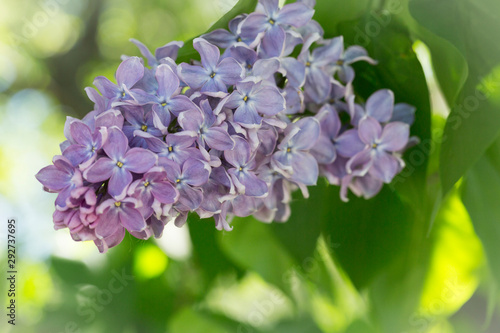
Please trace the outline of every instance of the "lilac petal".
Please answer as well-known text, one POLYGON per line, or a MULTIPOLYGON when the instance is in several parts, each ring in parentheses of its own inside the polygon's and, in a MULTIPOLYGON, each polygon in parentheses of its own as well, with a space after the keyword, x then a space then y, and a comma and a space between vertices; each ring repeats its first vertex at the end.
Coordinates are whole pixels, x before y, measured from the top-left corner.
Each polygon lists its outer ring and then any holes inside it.
POLYGON ((122 225, 130 232, 139 232, 144 230, 148 226, 145 222, 144 218, 140 212, 136 209, 132 207, 129 203, 122 203, 123 209, 118 211, 119 217, 122 225))
POLYGON ((406 123, 410 125, 412 125, 415 119, 415 113, 416 109, 414 106, 404 103, 399 103, 394 106, 393 114, 389 122, 393 122, 397 121, 406 123))
POLYGON ((279 9, 279 1, 277 0, 260 0, 259 3, 263 8, 266 14, 270 15, 268 16, 273 16, 279 9))
POLYGON ((367 145, 361 141, 359 137, 357 129, 350 129, 341 134, 340 136, 335 139, 335 143, 338 154, 339 154, 345 157, 351 157, 363 150, 367 145))
POLYGON ((238 136, 233 136, 235 143, 233 150, 228 150, 224 151, 224 156, 227 162, 228 162, 236 168, 246 165, 250 159, 251 150, 250 152, 250 146, 246 140, 238 136))
POLYGON ((128 186, 132 182, 133 178, 131 172, 123 168, 115 168, 110 178, 108 185, 108 192, 112 197, 117 198, 123 198, 126 192, 128 186))
POLYGON ((247 15, 246 14, 242 14, 237 16, 231 20, 229 21, 228 25, 229 31, 230 31, 234 34, 236 34, 240 25, 241 22, 245 19, 247 15))
POLYGON ((210 167, 205 163, 199 160, 191 158, 184 162, 182 169, 182 174, 184 181, 190 185, 195 186, 200 186, 206 183, 210 174, 210 167))
POLYGON ((260 179, 254 174, 250 172, 237 172, 237 177, 241 184, 245 186, 245 195, 249 196, 260 197, 264 196, 268 191, 267 185, 264 181, 260 179))
POLYGON ((95 230, 97 236, 101 238, 105 238, 112 235, 118 231, 121 227, 120 222, 118 215, 118 211, 112 207, 111 207, 101 215, 99 221, 95 230))
POLYGON ((63 155, 71 161, 72 165, 76 166, 83 162, 87 161, 92 155, 92 154, 88 147, 82 145, 76 144, 70 146, 64 150, 63 155))
POLYGON ((316 185, 317 180, 319 172, 318 164, 315 158, 311 154, 302 152, 295 152, 292 158, 292 165, 293 173, 290 180, 309 186, 316 185))
POLYGON ((195 38, 193 41, 193 47, 199 52, 201 59, 202 66, 207 69, 213 71, 216 67, 220 57, 220 51, 215 45, 211 44, 202 38, 195 38))
POLYGON ((178 50, 184 46, 184 43, 181 41, 173 41, 161 47, 160 47, 155 50, 155 56, 157 60, 160 60, 164 58, 170 58, 174 60, 176 59, 178 54, 178 50))
POLYGON ((301 62, 295 59, 296 58, 288 57, 281 59, 281 64, 286 71, 286 76, 288 80, 290 85, 297 88, 302 86, 305 82, 305 65, 301 62))
POLYGON ((185 83, 190 87, 194 89, 199 89, 208 81, 210 77, 210 73, 207 72, 207 70, 200 66, 189 65, 185 63, 181 63, 178 68, 179 68, 179 72, 180 76, 185 83))
POLYGON ((325 112, 325 116, 320 120, 321 124, 321 132, 332 139, 336 138, 339 132, 342 125, 337 111, 334 107, 328 104, 325 104, 318 113, 318 116, 322 115, 322 112, 325 112))
POLYGON ((335 160, 336 156, 336 150, 335 146, 329 138, 325 136, 320 136, 315 145, 311 148, 310 152, 316 159, 319 164, 330 164, 335 160))
POLYGON ((164 204, 170 204, 175 202, 178 196, 178 192, 177 191, 170 183, 164 182, 154 183, 154 188, 152 189, 152 193, 155 199, 159 201, 164 204))
POLYGON ((311 8, 299 2, 295 2, 297 3, 288 4, 282 7, 276 20, 280 24, 290 25, 296 27, 300 27, 305 25, 311 20, 313 16, 315 11, 311 8))
POLYGON ((242 79, 243 79, 245 75, 245 71, 243 67, 235 59, 231 58, 226 58, 221 61, 217 67, 216 72, 216 76, 219 76, 222 81, 227 85, 233 85, 237 83, 242 79))
POLYGON ((341 36, 332 39, 329 44, 321 47, 316 48, 312 53, 312 56, 314 60, 314 65, 320 67, 329 65, 338 61, 342 55, 344 47, 343 42, 343 37, 341 36))
POLYGON ((99 76, 94 79, 93 83, 105 98, 111 99, 117 97, 117 95, 121 94, 121 92, 119 88, 113 83, 110 80, 103 76, 99 76))
POLYGON ((129 170, 136 173, 145 173, 155 165, 157 161, 157 156, 150 151, 142 148, 131 148, 126 154, 123 161, 124 167, 129 170))
POLYGON ((394 102, 394 96, 393 92, 387 89, 379 90, 370 96, 367 101, 365 106, 366 114, 374 118, 380 122, 387 122, 391 117, 393 112, 394 102))
POLYGON ((124 86, 128 88, 132 88, 144 75, 144 67, 139 57, 130 57, 121 63, 118 68, 116 73, 116 77, 119 88, 120 87, 124 86))
POLYGON ((380 180, 369 175, 362 177, 356 177, 351 185, 351 188, 356 188, 362 195, 365 199, 369 199, 373 197, 378 193, 379 193, 384 183, 380 180))
POLYGON ((139 50, 144 57, 148 60, 148 64, 149 66, 153 66, 155 65, 157 61, 156 59, 150 51, 144 44, 139 41, 135 39, 130 39, 129 41, 135 44, 139 49, 139 50))
POLYGON ((181 177, 181 169, 178 163, 175 162, 165 157, 159 157, 158 162, 159 166, 163 167, 167 174, 167 177, 170 181, 175 183, 177 179, 181 177))
POLYGON ((255 12, 248 15, 242 23, 241 28, 241 36, 246 39, 254 40, 258 36, 260 32, 264 31, 268 26, 269 24, 267 15, 260 13, 255 12))
POLYGON ((158 95, 162 97, 169 98, 176 92, 179 87, 180 82, 177 76, 168 65, 163 64, 157 67, 155 76, 157 80, 158 84, 158 95))
POLYGON ((219 93, 217 92, 227 93, 227 89, 226 85, 223 81, 220 76, 217 75, 213 78, 209 78, 205 83, 200 90, 200 92, 205 93, 219 93))
POLYGON ((373 163, 373 150, 369 147, 358 153, 348 160, 346 164, 346 169, 349 174, 360 176, 364 176, 368 170, 369 170, 373 163))
POLYGON ((328 97, 330 93, 331 89, 331 83, 330 85, 331 77, 321 69, 314 67, 310 67, 306 79, 305 90, 307 94, 315 103, 320 104, 325 101, 328 97))
POLYGON ((182 187, 178 188, 179 192, 179 203, 187 207, 191 210, 194 210, 198 208, 203 200, 203 195, 201 191, 199 190, 194 189, 188 186, 180 186, 182 187))
POLYGON ((388 151, 395 152, 403 149, 406 145, 408 141, 409 137, 409 125, 405 123, 399 122, 391 122, 384 127, 380 140, 379 148, 388 151))
POLYGON ((191 110, 183 112, 180 113, 178 117, 178 122, 179 124, 184 130, 198 132, 203 125, 204 121, 203 116, 201 112, 202 111, 198 109, 196 110, 191 110))
POLYGON ((262 40, 260 46, 267 58, 275 57, 279 57, 282 55, 284 48, 286 35, 284 29, 280 26, 276 24, 272 26, 272 28, 267 31, 262 40))
MULTIPOLYGON (((260 59, 255 62, 253 66, 252 73, 252 75, 262 79, 266 79, 271 77, 275 73, 279 70, 280 64, 279 60, 275 58, 270 58, 272 59, 260 59)), ((305 76, 305 72, 304 70, 304 74, 305 76)), ((289 58, 284 58, 287 59, 289 58)))
POLYGON ((71 175, 60 170, 56 167, 52 165, 45 167, 38 172, 35 176, 37 180, 50 190, 55 191, 59 191, 65 188, 68 184, 71 178, 71 175))
POLYGON ((224 29, 217 29, 207 34, 203 35, 202 34, 202 38, 213 44, 218 46, 218 47, 226 49, 233 45, 237 41, 237 37, 235 35, 224 29))
POLYGON ((234 121, 244 126, 251 127, 255 127, 262 123, 262 117, 258 115, 256 110, 252 103, 245 103, 236 109, 234 116, 234 121))
POLYGON ((360 120, 359 125, 358 133, 359 137, 365 144, 370 145, 374 144, 380 137, 382 132, 382 128, 379 122, 375 118, 369 117, 365 117, 360 120))
POLYGON ((121 112, 117 110, 113 109, 104 112, 99 115, 95 118, 95 124, 96 128, 101 127, 106 127, 106 128, 115 126, 119 128, 123 127, 124 118, 121 112))
POLYGON ((86 145, 91 143, 92 134, 90 129, 87 125, 82 122, 79 122, 75 121, 70 124, 70 129, 71 136, 75 142, 85 146, 86 145))
POLYGON ((176 116, 178 116, 181 112, 189 110, 193 110, 196 109, 196 106, 187 96, 183 95, 179 95, 172 98, 171 99, 168 104, 170 111, 176 116))
POLYGON ((390 183, 395 175, 398 171, 399 164, 397 159, 393 156, 385 152, 379 152, 374 156, 374 160, 371 168, 370 169, 369 174, 385 182, 386 183, 390 183))
POLYGON ((363 47, 357 46, 350 46, 345 50, 343 58, 344 59, 344 63, 349 64, 351 64, 355 62, 363 60, 371 64, 375 64, 378 62, 369 57, 367 52, 363 47))
POLYGON ((284 110, 286 105, 285 100, 282 94, 276 88, 272 87, 263 87, 250 97, 251 101, 255 105, 255 109, 260 113, 266 115, 271 116, 275 115, 284 110))
POLYGON ((219 127, 213 127, 207 130, 206 130, 204 134, 204 138, 207 144, 211 148, 216 149, 221 151, 230 150, 234 149, 234 141, 231 137, 227 132, 227 131, 219 127))
POLYGON ((294 148, 301 150, 306 150, 312 148, 318 139, 320 134, 320 128, 318 120, 310 117, 306 117, 299 120, 294 125, 301 129, 297 133, 292 139, 294 148))
POLYGON ((338 73, 338 76, 340 80, 344 83, 350 83, 354 80, 355 74, 354 69, 351 67, 347 65, 343 65, 340 69, 338 73))
POLYGON ((84 178, 90 182, 95 183, 102 181, 108 180, 112 176, 114 169, 118 167, 115 162, 108 158, 101 157, 88 169, 84 173, 84 178))
POLYGON ((107 155, 112 159, 118 160, 122 158, 125 154, 128 148, 128 140, 124 133, 117 127, 112 127, 108 129, 108 141, 104 144, 103 148, 107 155))

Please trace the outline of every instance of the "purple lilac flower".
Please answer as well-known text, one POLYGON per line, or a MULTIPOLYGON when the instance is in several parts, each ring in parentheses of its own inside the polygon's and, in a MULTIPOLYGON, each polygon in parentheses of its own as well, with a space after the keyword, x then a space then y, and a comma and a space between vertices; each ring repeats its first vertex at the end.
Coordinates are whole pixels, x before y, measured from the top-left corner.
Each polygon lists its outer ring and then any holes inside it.
POLYGON ((146 229, 147 225, 141 213, 137 208, 138 204, 138 200, 131 198, 126 198, 118 200, 116 199, 110 198, 101 203, 96 210, 101 216, 100 220, 95 229, 96 234, 99 239, 107 238, 116 234, 121 235, 124 228, 131 232, 140 232, 146 229))
POLYGON ((143 173, 153 167, 157 161, 157 156, 150 151, 140 148, 129 148, 127 139, 121 130, 116 127, 111 127, 109 131, 108 139, 103 148, 108 157, 101 157, 90 168, 85 171, 84 176, 88 181, 94 183, 109 180, 108 187, 108 193, 115 198, 122 198, 125 194, 127 187, 132 181, 132 172, 139 173, 143 173))
POLYGON ((92 133, 90 128, 82 122, 76 121, 70 124, 70 133, 71 137, 75 142, 75 144, 68 146, 63 152, 63 154, 75 167, 82 163, 87 162, 81 167, 84 168, 95 160, 97 153, 102 147, 107 138, 107 129, 103 127, 93 133, 92 133))
POLYGON ((227 93, 227 86, 235 84, 244 77, 244 69, 234 58, 225 58, 220 61, 220 52, 218 48, 201 38, 196 38, 193 42, 193 46, 199 53, 201 57, 201 62, 202 66, 196 66, 183 63, 179 65, 179 74, 185 83, 191 88, 205 92, 218 92, 227 93))
POLYGON ((209 33, 202 35, 201 37, 206 40, 210 43, 215 45, 223 49, 228 49, 237 43, 243 43, 247 44, 250 48, 254 48, 258 44, 259 40, 255 38, 252 39, 244 38, 239 34, 239 27, 241 23, 246 17, 245 15, 240 15, 230 21, 228 25, 230 31, 223 29, 217 29, 209 33))

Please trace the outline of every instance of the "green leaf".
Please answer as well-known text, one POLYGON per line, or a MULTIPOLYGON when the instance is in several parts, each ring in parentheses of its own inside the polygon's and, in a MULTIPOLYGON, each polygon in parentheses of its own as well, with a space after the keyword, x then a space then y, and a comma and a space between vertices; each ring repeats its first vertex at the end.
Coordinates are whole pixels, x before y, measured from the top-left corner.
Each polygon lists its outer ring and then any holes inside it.
POLYGON ((323 220, 323 232, 328 243, 334 247, 334 254, 356 287, 361 288, 367 285, 383 270, 397 259, 408 245, 413 221, 411 211, 407 205, 403 204, 395 192, 386 187, 373 199, 367 200, 360 198, 351 198, 347 204, 340 201, 338 188, 331 186, 314 188, 310 192, 319 191, 327 207, 330 218, 323 220))
POLYGON ((500 139, 497 139, 495 143, 489 148, 487 152, 474 166, 467 174, 466 180, 463 186, 463 201, 471 217, 476 232, 483 244, 491 271, 497 282, 500 286, 500 261, 497 259, 500 252, 500 207, 499 203, 500 193, 500 139))
MULTIPOLYGON (((253 12, 255 10, 258 0, 239 0, 234 7, 215 23, 204 33, 207 33, 217 29, 228 29, 228 22, 240 14, 253 12)), ((197 51, 193 48, 193 43, 194 38, 193 38, 185 42, 184 46, 180 49, 178 54, 177 63, 188 62, 193 59, 199 59, 199 55, 197 51)))
MULTIPOLYGON (((445 130, 445 140, 442 145, 440 174, 442 179, 443 195, 445 195, 467 170, 470 169, 496 138, 500 127, 500 114, 497 109, 490 104, 485 97, 477 88, 478 83, 496 66, 500 63, 500 46, 497 34, 500 29, 500 3, 496 0, 443 0, 439 1, 429 0, 416 0, 409 3, 411 13, 420 24, 437 35, 451 42, 462 54, 468 63, 469 75, 462 91, 452 108, 445 130)), ((431 53, 435 53, 431 47, 431 53)))
POLYGON ((242 268, 255 271, 263 278, 267 281, 279 287, 285 292, 289 291, 289 279, 296 265, 295 261, 291 257, 276 238, 269 226, 256 220, 251 217, 246 218, 235 218, 233 221, 234 230, 228 233, 219 233, 218 241, 224 253, 242 268))

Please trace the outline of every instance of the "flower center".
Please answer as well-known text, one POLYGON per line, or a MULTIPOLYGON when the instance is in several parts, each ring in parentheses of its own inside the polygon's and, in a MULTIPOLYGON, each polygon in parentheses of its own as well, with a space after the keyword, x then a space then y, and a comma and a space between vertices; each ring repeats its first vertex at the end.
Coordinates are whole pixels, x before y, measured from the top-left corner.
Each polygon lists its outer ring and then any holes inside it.
POLYGON ((173 151, 173 147, 171 146, 169 146, 168 149, 169 152, 172 152, 173 151))
POLYGON ((248 96, 244 96, 243 99, 243 101, 247 102, 248 100, 248 96))
POLYGON ((94 145, 91 150, 91 152, 95 152, 96 151, 96 147, 94 145))
POLYGON ((119 201, 117 201, 114 203, 116 207, 120 207, 121 206, 121 202, 119 201))
POLYGON ((336 65, 342 66, 344 64, 344 60, 340 59, 336 62, 338 64, 336 65))
POLYGON ((176 180, 176 183, 180 183, 181 181, 180 177, 179 179, 178 177, 176 180))
POLYGON ((240 166, 238 170, 238 171, 242 172, 240 171, 243 171, 243 167, 240 166))
POLYGON ((119 161, 115 164, 120 168, 124 167, 123 166, 123 163, 120 161, 119 161))
POLYGON ((166 102, 162 102, 161 105, 163 107, 164 107, 168 104, 166 102))
POLYGON ((151 182, 147 181, 145 182, 144 183, 144 187, 147 187, 151 184, 149 183, 151 182))
POLYGON ((291 148, 289 146, 286 150, 287 153, 290 153, 291 152, 291 148))
POLYGON ((306 67, 310 67, 311 66, 311 62, 307 61, 305 65, 306 67))
POLYGON ((212 72, 210 75, 211 78, 214 78, 216 74, 215 72, 212 72))
POLYGON ((268 22, 272 25, 276 24, 275 23, 275 22, 271 17, 271 20, 270 18, 268 22))
POLYGON ((378 144, 376 143, 374 143, 370 146, 374 149, 376 149, 378 146, 378 144))
POLYGON ((147 132, 148 126, 146 125, 142 125, 141 128, 142 131, 147 132))
POLYGON ((242 38, 240 37, 238 37, 237 40, 237 42, 242 42, 242 38))

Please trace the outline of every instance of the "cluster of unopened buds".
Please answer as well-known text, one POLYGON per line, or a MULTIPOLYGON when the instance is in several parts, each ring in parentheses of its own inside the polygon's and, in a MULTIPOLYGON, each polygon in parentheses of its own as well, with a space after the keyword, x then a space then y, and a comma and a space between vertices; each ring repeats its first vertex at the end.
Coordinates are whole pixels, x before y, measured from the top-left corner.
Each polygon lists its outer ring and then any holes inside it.
POLYGON ((81 120, 68 117, 64 133, 67 140, 61 144, 62 155, 54 156, 53 164, 42 169, 36 176, 46 191, 58 193, 54 217, 55 229, 68 228, 75 241, 93 240, 101 252, 120 243, 126 231, 138 238, 160 237, 166 222, 182 227, 191 211, 203 218, 214 217, 216 229, 231 230, 230 221, 233 216, 252 216, 263 222, 286 222, 290 215, 291 192, 299 188, 307 198, 307 187, 316 184, 319 176, 325 176, 330 183, 341 187, 341 198, 346 201, 349 188, 355 195, 371 198, 405 166, 400 154, 409 146, 409 127, 413 121, 415 108, 406 104, 394 104, 394 94, 388 90, 375 91, 363 105, 356 103, 352 84, 356 74, 350 64, 361 60, 376 65, 361 46, 351 46, 345 49, 342 36, 325 40, 321 27, 312 18, 314 12, 311 2, 296 2, 279 8, 277 0, 260 0, 254 13, 238 16, 229 22, 229 30, 218 29, 195 39, 193 44, 202 61, 176 64, 177 53, 184 43, 172 42, 157 49, 154 55, 140 42, 133 40, 146 60, 138 57, 124 57, 116 72, 116 84, 104 77, 97 77, 94 82, 97 89, 85 88, 96 107, 81 120))

